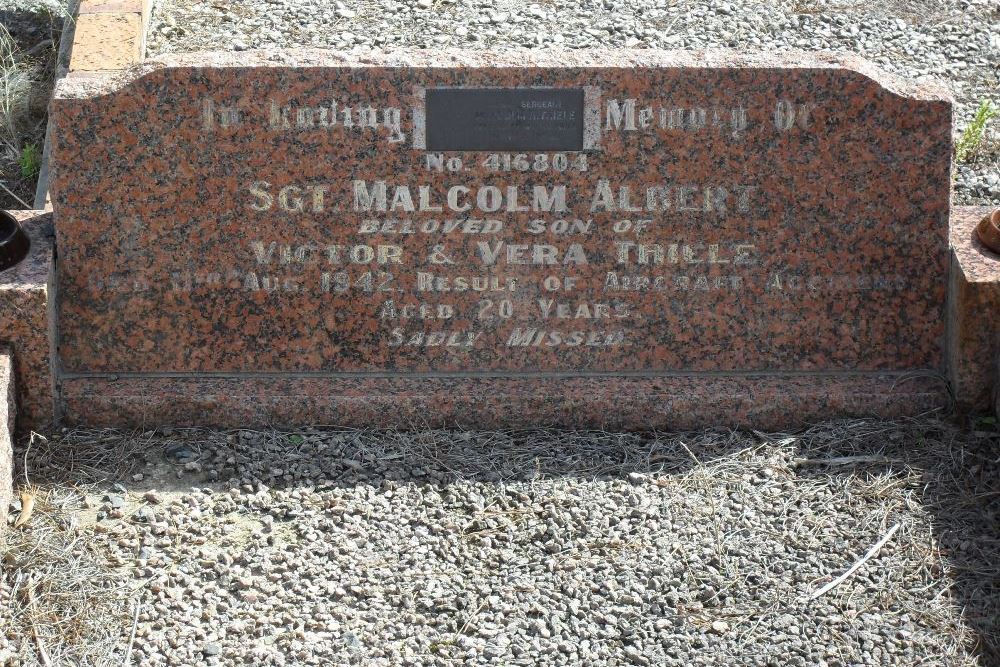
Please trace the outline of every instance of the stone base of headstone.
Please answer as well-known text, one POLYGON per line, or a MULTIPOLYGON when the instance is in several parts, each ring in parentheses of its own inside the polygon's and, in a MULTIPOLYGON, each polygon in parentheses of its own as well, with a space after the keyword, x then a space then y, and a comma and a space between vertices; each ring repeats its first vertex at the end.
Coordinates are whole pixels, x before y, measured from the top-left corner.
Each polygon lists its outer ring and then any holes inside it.
POLYGON ((997 365, 1000 354, 1000 256, 983 247, 976 234, 976 224, 993 209, 986 207, 954 207, 951 216, 951 234, 952 260, 949 302, 949 338, 948 342, 950 377, 958 409, 963 412, 981 412, 991 409, 991 398, 997 382, 997 365))
POLYGON ((39 211, 10 211, 19 220, 31 239, 30 254, 18 265, 0 273, 0 342, 10 346, 13 357, 14 370, 18 378, 19 431, 37 430, 54 420, 54 382, 52 368, 54 349, 51 337, 54 328, 50 326, 50 320, 55 280, 52 215, 39 211))
POLYGON ((13 495, 13 472, 12 445, 16 410, 15 387, 12 356, 9 349, 3 346, 0 350, 0 404, 0 533, 4 530, 7 524, 8 509, 13 495))
POLYGON ((172 377, 68 377, 61 382, 64 416, 68 422, 97 426, 144 427, 163 425, 242 427, 308 424, 411 428, 453 426, 472 428, 495 428, 525 425, 641 430, 665 430, 739 426, 778 430, 796 427, 833 417, 902 417, 929 412, 947 405, 947 389, 942 378, 898 374, 696 375, 629 377, 533 377, 429 377, 425 378, 243 377, 188 378, 172 377))

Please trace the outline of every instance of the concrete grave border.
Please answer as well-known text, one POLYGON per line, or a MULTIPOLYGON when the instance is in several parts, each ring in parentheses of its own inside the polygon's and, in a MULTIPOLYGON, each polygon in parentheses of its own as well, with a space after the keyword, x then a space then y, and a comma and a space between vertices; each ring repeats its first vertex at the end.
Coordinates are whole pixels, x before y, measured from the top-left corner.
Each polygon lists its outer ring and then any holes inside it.
POLYGON ((4 531, 7 524, 8 509, 14 493, 13 474, 13 441, 16 410, 16 396, 15 377, 11 350, 6 346, 0 346, 0 406, 0 534, 4 531))

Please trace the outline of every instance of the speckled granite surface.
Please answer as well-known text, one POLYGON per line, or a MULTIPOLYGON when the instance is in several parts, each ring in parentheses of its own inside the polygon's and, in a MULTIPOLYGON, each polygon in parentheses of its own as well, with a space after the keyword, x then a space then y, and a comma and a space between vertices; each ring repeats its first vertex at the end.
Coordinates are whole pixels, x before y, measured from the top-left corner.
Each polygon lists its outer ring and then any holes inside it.
POLYGON ((54 419, 54 383, 51 369, 50 318, 50 297, 54 289, 53 244, 52 214, 35 211, 11 211, 19 220, 31 239, 30 254, 18 265, 0 273, 0 343, 10 347, 13 357, 19 408, 17 425, 18 431, 41 430, 54 419))
POLYGON ((145 428, 160 425, 193 425, 241 427, 319 424, 406 428, 456 425, 471 428, 493 428, 534 425, 635 430, 746 427, 775 430, 798 428, 833 416, 890 417, 924 414, 947 405, 947 390, 943 379, 919 374, 911 377, 863 374, 856 376, 806 376, 682 377, 384 378, 74 378, 63 381, 63 409, 68 422, 145 428))
POLYGON ((952 264, 950 289, 949 320, 949 359, 950 377, 959 407, 964 410, 975 411, 988 410, 992 405, 992 394, 997 391, 1000 378, 1000 281, 1000 256, 984 247, 976 235, 975 228, 981 219, 994 209, 986 207, 957 207, 953 210, 951 228, 952 264))
MULTIPOLYGON (((250 396, 254 421, 356 421, 373 416, 361 400, 337 398, 365 388, 384 406, 428 408, 413 397, 426 391, 440 414, 553 418, 573 404, 585 424, 610 417, 576 392, 604 386, 605 408, 630 412, 611 401, 621 381, 635 397, 632 424, 660 400, 671 424, 689 409, 711 421, 736 394, 761 397, 733 408, 739 414, 813 415, 806 402, 844 413, 845 396, 873 397, 878 372, 943 373, 952 102, 945 90, 883 76, 861 60, 799 54, 778 58, 718 52, 416 52, 344 54, 309 52, 190 55, 148 63, 124 75, 69 77, 59 84, 51 111, 55 125, 52 192, 58 219, 61 363, 66 374, 66 414, 83 417, 79 401, 90 390, 131 415, 162 413, 153 406, 197 389, 231 407, 250 396), (452 151, 441 157, 463 159, 455 168, 433 168, 422 146, 423 88, 452 87, 568 87, 586 90, 584 151, 536 160, 539 151, 452 151), (743 373, 786 373, 788 392, 754 393, 744 379, 694 375, 660 392, 637 381, 605 377, 539 382, 530 373, 743 373), (451 410, 446 394, 467 391, 505 397, 479 410, 463 397, 461 411, 451 410), (872 373, 864 388, 829 373, 872 373), (451 374, 473 378, 434 381, 424 375, 451 374), (516 152, 526 152, 527 168, 519 170, 516 152)), ((193 411, 226 416, 206 404, 193 411)))

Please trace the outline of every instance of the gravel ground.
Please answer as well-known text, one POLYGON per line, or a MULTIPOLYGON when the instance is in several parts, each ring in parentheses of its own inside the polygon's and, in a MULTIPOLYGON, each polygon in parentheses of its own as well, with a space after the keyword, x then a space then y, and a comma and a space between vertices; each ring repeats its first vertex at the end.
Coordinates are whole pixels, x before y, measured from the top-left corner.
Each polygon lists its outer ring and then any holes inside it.
MULTIPOLYGON (((956 134, 965 128, 983 99, 1000 108, 1000 4, 994 0, 771 0, 763 3, 748 0, 545 0, 532 4, 512 0, 371 0, 330 2, 326 0, 246 0, 238 3, 201 0, 156 0, 149 37, 149 56, 171 52, 307 46, 338 48, 412 46, 430 48, 453 46, 483 49, 609 46, 613 47, 678 49, 720 47, 772 52, 791 49, 857 52, 887 70, 911 77, 931 76, 948 82, 957 98, 956 134)), ((1000 119, 994 119, 979 153, 956 169, 955 203, 1000 204, 1000 119)))
POLYGON ((539 431, 410 433, 361 431, 239 432, 167 431, 139 434, 82 430, 35 442, 25 456, 36 501, 29 524, 8 532, 0 600, 0 664, 35 664, 43 650, 52 664, 399 665, 995 665, 1000 658, 1000 473, 997 431, 962 431, 940 421, 840 422, 819 425, 797 436, 710 432, 657 436, 539 431), (811 595, 850 567, 886 534, 886 544, 853 575, 814 601, 811 595))

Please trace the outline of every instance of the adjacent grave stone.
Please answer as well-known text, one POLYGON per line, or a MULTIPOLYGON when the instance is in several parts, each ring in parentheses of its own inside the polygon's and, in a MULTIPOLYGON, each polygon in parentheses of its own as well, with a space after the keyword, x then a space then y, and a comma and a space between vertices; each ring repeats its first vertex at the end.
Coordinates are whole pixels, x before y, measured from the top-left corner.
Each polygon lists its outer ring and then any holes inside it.
POLYGON ((30 247, 28 256, 15 266, 0 272, 0 338, 9 348, 13 372, 10 377, 10 386, 16 388, 18 413, 17 428, 22 433, 32 430, 43 432, 50 426, 54 415, 55 394, 54 357, 55 353, 53 321, 55 282, 52 215, 43 211, 14 211, 13 214, 29 237, 30 247))
POLYGON ((57 219, 59 350, 64 413, 69 419, 94 423, 163 422, 230 424, 283 422, 511 424, 524 421, 640 428, 745 423, 783 425, 838 414, 909 414, 942 405, 952 107, 946 91, 881 75, 861 60, 802 55, 752 59, 728 53, 584 52, 340 54, 308 51, 276 54, 201 54, 146 64, 124 76, 69 75, 56 89, 52 188, 57 219))
POLYGON ((1000 254, 994 252, 984 245, 977 234, 977 226, 994 212, 990 207, 964 207, 953 211, 950 230, 952 253, 949 308, 949 378, 960 410, 971 412, 983 412, 994 408, 991 392, 1000 391, 1000 289, 1000 254))

